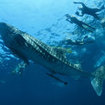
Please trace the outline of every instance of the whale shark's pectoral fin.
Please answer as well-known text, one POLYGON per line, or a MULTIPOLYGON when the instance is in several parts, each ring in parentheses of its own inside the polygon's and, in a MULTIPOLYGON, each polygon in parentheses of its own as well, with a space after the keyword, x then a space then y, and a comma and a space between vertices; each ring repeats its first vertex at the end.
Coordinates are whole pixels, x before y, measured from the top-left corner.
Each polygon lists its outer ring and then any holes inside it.
POLYGON ((15 55, 19 58, 23 60, 25 63, 29 64, 29 62, 25 56, 18 51, 14 50, 16 49, 10 48, 11 52, 12 50, 13 55, 15 55))
POLYGON ((22 61, 23 62, 20 62, 12 72, 13 74, 17 74, 21 75, 28 64, 26 62, 22 61))
POLYGON ((59 82, 65 84, 63 85, 67 85, 69 83, 62 80, 50 73, 46 73, 47 75, 56 80, 59 81, 59 82))

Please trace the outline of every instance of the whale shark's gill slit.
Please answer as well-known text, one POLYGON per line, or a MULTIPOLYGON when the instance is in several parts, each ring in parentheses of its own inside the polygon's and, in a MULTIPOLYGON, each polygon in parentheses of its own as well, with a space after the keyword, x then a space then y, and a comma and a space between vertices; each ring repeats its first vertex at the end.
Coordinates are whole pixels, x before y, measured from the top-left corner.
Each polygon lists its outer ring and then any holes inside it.
POLYGON ((19 33, 16 38, 15 36, 15 40, 19 45, 20 46, 24 46, 26 41, 19 33))

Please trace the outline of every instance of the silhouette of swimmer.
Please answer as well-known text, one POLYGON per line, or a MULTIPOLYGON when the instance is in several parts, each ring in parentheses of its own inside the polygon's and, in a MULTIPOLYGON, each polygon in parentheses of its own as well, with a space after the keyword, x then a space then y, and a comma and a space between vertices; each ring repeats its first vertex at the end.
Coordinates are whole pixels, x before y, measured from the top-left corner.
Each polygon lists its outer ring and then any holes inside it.
POLYGON ((81 4, 82 6, 83 7, 79 7, 80 12, 81 10, 81 15, 80 15, 78 11, 76 13, 78 16, 84 16, 82 15, 86 14, 90 15, 99 20, 100 18, 98 16, 97 12, 99 12, 104 9, 105 9, 104 5, 101 5, 103 6, 99 9, 100 8, 90 8, 86 6, 83 2, 72 2, 75 4, 81 4))
POLYGON ((79 26, 88 31, 92 32, 96 29, 83 22, 79 20, 74 16, 70 16, 69 14, 64 15, 68 18, 65 20, 71 23, 74 23, 79 26))

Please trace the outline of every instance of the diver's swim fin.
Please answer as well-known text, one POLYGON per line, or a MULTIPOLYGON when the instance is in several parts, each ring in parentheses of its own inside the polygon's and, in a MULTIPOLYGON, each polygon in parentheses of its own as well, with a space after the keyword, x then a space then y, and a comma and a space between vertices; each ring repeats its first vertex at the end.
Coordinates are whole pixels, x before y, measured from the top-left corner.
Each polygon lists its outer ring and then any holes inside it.
POLYGON ((66 82, 60 79, 52 74, 48 73, 45 73, 49 76, 62 83, 65 85, 69 84, 67 83, 69 82, 66 82))

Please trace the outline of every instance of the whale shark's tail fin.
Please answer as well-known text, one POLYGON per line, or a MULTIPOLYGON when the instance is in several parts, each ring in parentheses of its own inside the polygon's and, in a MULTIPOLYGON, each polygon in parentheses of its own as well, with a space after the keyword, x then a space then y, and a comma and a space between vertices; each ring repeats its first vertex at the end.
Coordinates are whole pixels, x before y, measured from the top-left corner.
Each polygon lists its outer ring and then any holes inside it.
POLYGON ((94 77, 93 79, 92 77, 91 83, 94 89, 98 96, 101 96, 103 87, 103 83, 105 79, 105 65, 100 67, 93 73, 94 77))

